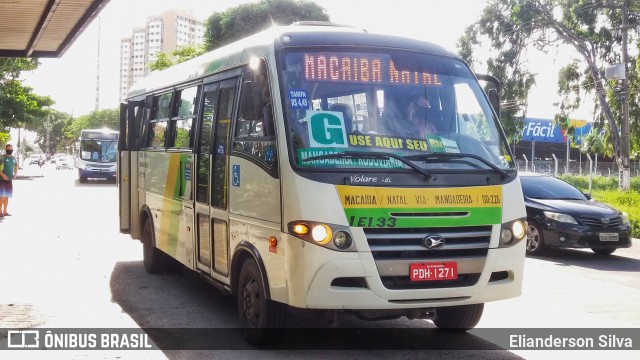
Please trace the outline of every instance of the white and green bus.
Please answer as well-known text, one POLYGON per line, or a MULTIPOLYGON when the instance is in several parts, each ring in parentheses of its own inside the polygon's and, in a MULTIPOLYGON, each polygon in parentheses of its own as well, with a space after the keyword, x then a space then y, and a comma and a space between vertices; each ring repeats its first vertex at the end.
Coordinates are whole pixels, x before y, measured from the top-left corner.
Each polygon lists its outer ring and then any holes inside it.
POLYGON ((161 272, 171 257, 204 277, 221 290, 235 296, 247 339, 256 346, 279 340, 288 307, 352 312, 364 319, 400 317, 431 320, 440 328, 472 329, 481 317, 484 303, 520 295, 525 251, 525 208, 516 167, 497 117, 498 98, 487 96, 469 67, 458 57, 437 46, 415 40, 367 33, 353 28, 301 22, 290 26, 273 28, 149 76, 133 86, 121 108, 119 154, 120 230, 143 242, 144 266, 149 273, 161 272), (416 95, 423 98, 417 122, 432 121, 432 130, 428 133, 410 123, 401 109, 416 95))

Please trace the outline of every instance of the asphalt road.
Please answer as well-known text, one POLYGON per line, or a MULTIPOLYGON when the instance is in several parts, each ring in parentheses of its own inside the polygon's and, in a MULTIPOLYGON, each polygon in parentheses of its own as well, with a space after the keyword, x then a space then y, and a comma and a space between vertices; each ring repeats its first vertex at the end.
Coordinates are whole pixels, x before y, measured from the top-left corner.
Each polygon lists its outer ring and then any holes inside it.
POLYGON ((14 215, 0 220, 0 328, 105 328, 224 329, 205 331, 177 330, 171 333, 151 333, 151 339, 161 350, 145 351, 0 351, 0 358, 87 358, 254 359, 323 358, 351 359, 366 358, 413 359, 430 357, 445 358, 475 358, 532 359, 553 357, 608 358, 640 358, 639 351, 506 351, 491 342, 485 329, 569 328, 638 329, 640 324, 640 245, 636 239, 632 248, 619 250, 610 257, 599 257, 589 251, 575 250, 552 251, 546 256, 526 259, 523 293, 519 298, 486 304, 484 314, 477 331, 469 334, 445 334, 433 331, 433 324, 427 321, 399 319, 380 322, 365 322, 346 314, 338 317, 338 321, 311 313, 292 312, 289 326, 294 329, 286 333, 282 343, 268 349, 256 350, 245 342, 239 329, 234 300, 221 294, 189 271, 179 270, 155 276, 146 274, 142 266, 141 244, 118 232, 117 188, 113 183, 99 182, 80 184, 75 171, 55 169, 47 163, 43 168, 27 167, 21 174, 37 176, 32 179, 14 181, 15 198, 11 200, 9 210, 14 215), (294 330, 311 325, 317 329, 307 332, 294 330), (460 350, 456 344, 462 344, 470 350, 460 350), (179 350, 185 347, 196 350, 179 350))

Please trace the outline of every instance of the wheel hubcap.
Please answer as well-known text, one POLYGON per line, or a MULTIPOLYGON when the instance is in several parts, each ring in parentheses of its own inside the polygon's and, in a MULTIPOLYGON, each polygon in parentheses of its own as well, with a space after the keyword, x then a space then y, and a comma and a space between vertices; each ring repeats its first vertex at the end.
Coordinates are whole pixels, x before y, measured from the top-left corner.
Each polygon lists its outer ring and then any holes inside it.
POLYGON ((539 247, 540 243, 540 236, 538 230, 534 227, 529 226, 528 230, 527 241, 527 250, 530 251, 534 251, 539 247))
POLYGON ((255 278, 251 278, 244 284, 241 300, 242 311, 249 327, 254 328, 258 327, 261 310, 261 298, 259 286, 255 278))

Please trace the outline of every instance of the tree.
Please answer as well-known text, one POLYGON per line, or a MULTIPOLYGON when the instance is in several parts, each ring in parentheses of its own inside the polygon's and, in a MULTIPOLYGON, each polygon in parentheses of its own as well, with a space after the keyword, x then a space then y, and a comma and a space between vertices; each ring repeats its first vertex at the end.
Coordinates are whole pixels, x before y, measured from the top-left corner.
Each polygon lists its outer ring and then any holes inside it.
MULTIPOLYGON (((558 93, 562 99, 557 103, 560 111, 554 118, 565 126, 569 114, 579 106, 582 99, 580 93, 590 93, 595 96, 594 111, 598 120, 608 125, 613 157, 621 160, 619 127, 620 121, 618 101, 613 91, 614 82, 608 82, 604 77, 604 67, 621 61, 622 49, 622 19, 620 7, 627 6, 629 11, 628 28, 637 37, 638 16, 640 12, 640 2, 623 0, 490 0, 484 10, 480 20, 470 27, 461 42, 462 53, 470 53, 472 48, 481 43, 475 36, 482 35, 490 39, 492 48, 499 54, 492 59, 509 69, 515 69, 527 73, 526 62, 520 61, 529 49, 536 48, 545 51, 564 45, 572 47, 579 55, 578 61, 569 64, 560 71, 558 93)), ((632 114, 640 115, 638 104, 640 96, 637 91, 633 91, 630 100, 632 114)), ((640 88, 640 84, 636 75, 635 66, 630 66, 628 75, 631 79, 632 90, 640 88)), ((636 120, 631 127, 636 140, 640 134, 639 127, 636 120)), ((514 101, 510 94, 506 94, 507 101, 514 101)), ((529 88, 523 93, 526 99, 529 88)), ((638 146, 637 139, 631 146, 638 146)))
POLYGON ((174 65, 173 61, 168 53, 159 53, 156 59, 148 64, 148 66, 151 71, 157 71, 165 69, 170 67, 174 65))
POLYGON ((223 12, 214 12, 208 19, 206 23, 205 40, 206 50, 212 50, 265 29, 275 24, 288 25, 297 21, 330 21, 325 9, 314 3, 309 1, 277 0, 262 0, 256 3, 243 4, 229 9, 223 12))
POLYGON ((24 126, 31 121, 40 117, 46 112, 45 108, 49 106, 53 105, 54 101, 49 96, 41 96, 33 93, 33 89, 22 85, 19 76, 22 71, 30 71, 36 69, 39 64, 36 59, 18 58, 0 58, 0 133, 6 132, 7 128, 24 126))
POLYGON ((35 144, 37 144, 43 152, 47 152, 47 140, 48 138, 50 152, 57 152, 63 150, 75 142, 75 139, 68 138, 63 129, 73 120, 69 114, 60 112, 52 109, 41 119, 32 122, 26 126, 27 130, 35 131, 36 135, 35 144))
POLYGON ((203 46, 197 47, 192 45, 188 45, 179 47, 173 51, 169 54, 165 53, 160 53, 156 59, 148 64, 150 70, 155 71, 163 70, 172 66, 176 64, 181 63, 202 54, 206 51, 203 46))
POLYGON ((115 109, 106 109, 94 111, 87 115, 84 115, 74 119, 69 123, 68 121, 63 129, 64 135, 67 139, 78 139, 81 130, 85 129, 106 128, 114 130, 119 130, 119 109, 115 109))

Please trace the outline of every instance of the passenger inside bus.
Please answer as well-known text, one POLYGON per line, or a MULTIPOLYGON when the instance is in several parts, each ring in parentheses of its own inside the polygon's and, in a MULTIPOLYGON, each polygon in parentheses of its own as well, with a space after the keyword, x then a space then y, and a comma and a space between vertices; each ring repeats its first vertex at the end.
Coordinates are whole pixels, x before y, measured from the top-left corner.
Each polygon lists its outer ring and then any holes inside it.
POLYGON ((353 111, 352 107, 348 104, 344 103, 336 103, 329 106, 329 111, 340 112, 343 114, 343 118, 345 125, 345 129, 347 134, 351 134, 353 131, 353 111))
POLYGON ((389 94, 389 98, 385 102, 389 103, 385 106, 385 110, 382 116, 382 121, 388 135, 399 136, 406 138, 424 138, 426 134, 436 134, 439 130, 438 112, 436 108, 423 92, 413 92, 409 94, 398 93, 394 94, 389 94))

